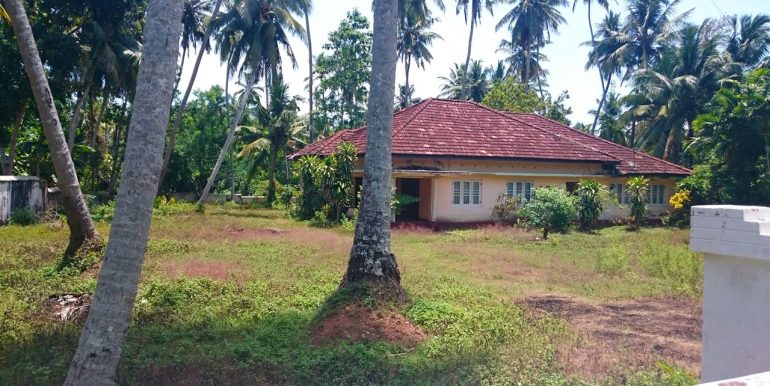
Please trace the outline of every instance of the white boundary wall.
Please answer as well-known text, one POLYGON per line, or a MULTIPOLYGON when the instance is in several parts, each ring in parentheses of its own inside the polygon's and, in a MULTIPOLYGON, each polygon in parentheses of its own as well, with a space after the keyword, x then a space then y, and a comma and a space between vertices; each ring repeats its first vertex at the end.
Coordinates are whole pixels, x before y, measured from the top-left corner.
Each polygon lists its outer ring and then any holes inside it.
POLYGON ((704 253, 703 336, 703 347, 701 376, 703 383, 770 371, 770 208, 726 205, 692 207, 690 249, 704 253))

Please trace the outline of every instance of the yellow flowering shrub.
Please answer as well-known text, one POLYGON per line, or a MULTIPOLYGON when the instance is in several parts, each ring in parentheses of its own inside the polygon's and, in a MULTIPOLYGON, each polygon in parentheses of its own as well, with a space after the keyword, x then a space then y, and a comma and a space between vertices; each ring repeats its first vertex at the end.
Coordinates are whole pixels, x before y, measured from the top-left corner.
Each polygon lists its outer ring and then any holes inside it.
POLYGON ((671 196, 669 203, 676 210, 680 210, 685 208, 690 202, 690 191, 685 189, 684 189, 671 196))

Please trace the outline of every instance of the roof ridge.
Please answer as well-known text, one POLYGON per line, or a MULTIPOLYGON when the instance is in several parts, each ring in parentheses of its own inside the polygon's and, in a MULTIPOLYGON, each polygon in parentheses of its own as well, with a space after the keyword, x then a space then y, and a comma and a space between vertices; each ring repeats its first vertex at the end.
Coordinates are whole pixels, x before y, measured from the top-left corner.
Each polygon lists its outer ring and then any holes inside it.
MULTIPOLYGON (((396 138, 394 137, 403 130, 431 103, 433 102, 434 98, 428 98, 413 106, 415 107, 424 104, 424 106, 420 107, 419 110, 415 111, 411 117, 404 122, 401 126, 397 128, 393 128, 392 133, 392 140, 396 138)), ((406 110, 401 110, 404 111, 406 110)))
POLYGON ((638 154, 644 157, 654 159, 654 160, 663 162, 669 165, 677 168, 682 169, 688 172, 692 172, 692 170, 683 166, 677 164, 651 155, 633 148, 627 147, 594 135, 590 134, 560 123, 547 117, 543 117, 536 114, 526 113, 514 113, 517 114, 521 114, 534 115, 560 125, 575 132, 593 139, 598 140, 615 147, 630 151, 635 154, 638 154))
MULTIPOLYGON (((622 161, 616 157, 598 149, 593 148, 582 143, 563 136, 538 127, 529 123, 508 115, 501 111, 493 109, 480 103, 473 101, 465 101, 471 103, 477 106, 488 110, 498 114, 504 117, 533 128, 540 131, 557 137, 564 140, 603 154, 608 157, 618 162, 618 163, 622 163, 622 161)), ((531 114, 535 116, 540 117, 540 116, 536 114, 531 114)))

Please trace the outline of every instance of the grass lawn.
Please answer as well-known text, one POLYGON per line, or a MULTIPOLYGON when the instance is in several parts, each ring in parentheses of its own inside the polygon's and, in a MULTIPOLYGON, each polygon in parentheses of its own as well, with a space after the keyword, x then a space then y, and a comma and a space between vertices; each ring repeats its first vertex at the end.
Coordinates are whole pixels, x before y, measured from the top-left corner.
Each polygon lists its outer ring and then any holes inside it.
MULTIPOLYGON (((508 228, 490 228, 444 232, 394 230, 393 247, 412 303, 398 311, 429 336, 419 345, 343 341, 317 345, 310 344, 311 323, 327 297, 334 292, 345 269, 352 236, 341 229, 318 229, 286 218, 281 211, 213 206, 204 215, 185 209, 155 216, 131 328, 119 370, 119 384, 510 384, 533 385, 590 384, 689 384, 699 371, 702 256, 688 252, 686 231, 657 228, 631 233, 620 227, 605 228, 595 234, 555 234, 546 242, 534 241, 536 234, 508 228)), ((94 273, 51 273, 66 244, 67 231, 40 224, 32 227, 2 227, 0 235, 0 384, 60 384, 74 352, 82 324, 54 320, 43 303, 52 294, 92 293, 95 287, 94 273)), ((108 235, 108 223, 100 223, 101 234, 108 235)))

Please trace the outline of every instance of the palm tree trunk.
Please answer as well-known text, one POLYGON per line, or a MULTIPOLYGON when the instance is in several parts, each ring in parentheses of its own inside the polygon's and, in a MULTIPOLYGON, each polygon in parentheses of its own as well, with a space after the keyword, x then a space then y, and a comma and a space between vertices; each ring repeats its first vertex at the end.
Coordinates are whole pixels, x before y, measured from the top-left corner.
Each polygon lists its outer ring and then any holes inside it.
POLYGON ((93 72, 93 66, 96 65, 92 63, 84 74, 84 89, 76 104, 70 124, 68 133, 67 142, 68 149, 72 151, 74 144, 77 129, 80 123, 81 112, 90 93, 93 82, 94 73, 93 72))
MULTIPOLYGON (((183 47, 180 62, 179 68, 178 68, 173 91, 172 95, 176 94, 183 72, 185 61, 187 54, 187 49, 183 47)), ((173 102, 173 96, 172 98, 172 104, 173 102)))
POLYGON ((44 69, 40 59, 34 37, 21 0, 4 0, 8 12, 14 22, 13 27, 23 60, 25 69, 30 82, 43 128, 44 134, 47 140, 53 165, 60 189, 70 231, 70 237, 69 244, 65 253, 65 261, 74 256, 75 252, 88 240, 98 241, 98 235, 81 191, 77 175, 52 96, 50 90, 44 69))
POLYGON ((92 131, 92 135, 90 143, 91 147, 95 147, 97 141, 101 123, 103 119, 107 107, 109 103, 109 92, 106 84, 103 91, 102 102, 99 112, 94 122, 92 131))
MULTIPOLYGON (((167 143, 158 186, 161 188, 163 184, 173 152, 176 136, 180 126, 182 118, 186 109, 187 103, 195 82, 202 58, 206 50, 212 30, 211 29, 207 25, 200 51, 198 53, 191 77, 186 90, 179 107, 175 115, 175 119, 167 143)), ((222 0, 217 0, 211 16, 212 21, 218 14, 222 0)))
POLYGON ((276 191, 275 172, 277 161, 278 149, 270 149, 269 159, 268 182, 267 196, 266 199, 269 206, 273 206, 272 205, 276 198, 276 191))
POLYGON ((369 294, 395 300, 405 300, 406 296, 400 282, 400 274, 395 257, 390 248, 390 230, 392 122, 397 52, 392 48, 396 47, 398 0, 374 0, 374 29, 371 86, 370 97, 368 102, 367 151, 365 163, 363 196, 354 238, 347 269, 341 283, 341 287, 362 287, 377 288, 369 294))
POLYGON ((115 215, 92 304, 64 385, 104 385, 116 383, 115 375, 122 351, 122 345, 127 334, 147 244, 153 205, 161 167, 166 126, 168 121, 181 33, 181 16, 183 2, 170 0, 150 0, 147 12, 142 62, 139 72, 126 151, 126 160, 116 201, 115 215))
POLYGON ((405 83, 407 100, 406 103, 406 107, 412 106, 411 105, 411 96, 409 80, 410 67, 411 63, 411 57, 409 54, 405 59, 404 63, 405 67, 405 83))
POLYGON ((219 170, 233 140, 238 123, 239 123, 243 113, 248 99, 255 82, 258 74, 254 71, 251 75, 240 97, 238 109, 234 118, 231 122, 230 130, 210 176, 197 204, 202 205, 206 200, 218 174, 219 170))
POLYGON ((472 44, 475 26, 474 20, 472 16, 471 20, 469 38, 468 42, 468 46, 464 68, 464 76, 463 83, 461 91, 461 99, 467 99, 468 83, 469 79, 468 74, 468 69, 471 56, 472 48, 472 44))
POLYGON ((3 174, 8 175, 13 175, 13 172, 16 154, 16 148, 21 125, 24 117, 28 108, 26 100, 20 107, 16 114, 9 144, 8 156, 6 158, 3 152, 3 149, 0 145, 0 154, 2 154, 4 158, 1 162, 3 167, 3 174))
POLYGON ((521 82, 525 85, 525 90, 529 91, 530 63, 531 57, 530 50, 530 46, 528 37, 525 37, 522 42, 523 43, 525 59, 525 65, 524 74, 521 82))
POLYGON ((317 137, 317 133, 315 133, 315 129, 313 116, 314 112, 314 103, 313 94, 314 90, 313 85, 313 55, 311 34, 310 30, 309 13, 308 9, 304 8, 305 20, 305 24, 307 36, 308 54, 309 69, 308 76, 308 90, 309 112, 308 118, 309 120, 309 143, 313 143, 317 137))
POLYGON ((600 100, 591 130, 591 134, 595 136, 595 132, 599 117, 600 117, 601 110, 606 99, 606 98, 610 84, 612 73, 609 73, 607 77, 607 82, 602 81, 603 86, 603 90, 602 97, 600 100))

